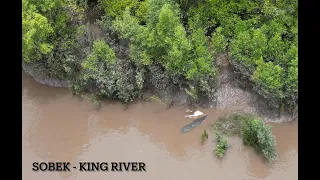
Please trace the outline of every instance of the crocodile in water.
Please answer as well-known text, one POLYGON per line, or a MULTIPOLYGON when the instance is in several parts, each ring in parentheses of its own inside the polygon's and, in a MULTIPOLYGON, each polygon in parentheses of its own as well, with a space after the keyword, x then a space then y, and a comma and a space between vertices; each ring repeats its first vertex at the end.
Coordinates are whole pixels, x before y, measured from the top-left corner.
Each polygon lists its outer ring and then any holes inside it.
POLYGON ((199 118, 195 120, 189 124, 185 126, 182 128, 181 127, 181 132, 183 133, 187 132, 200 125, 208 116, 209 115, 205 115, 205 116, 199 118))

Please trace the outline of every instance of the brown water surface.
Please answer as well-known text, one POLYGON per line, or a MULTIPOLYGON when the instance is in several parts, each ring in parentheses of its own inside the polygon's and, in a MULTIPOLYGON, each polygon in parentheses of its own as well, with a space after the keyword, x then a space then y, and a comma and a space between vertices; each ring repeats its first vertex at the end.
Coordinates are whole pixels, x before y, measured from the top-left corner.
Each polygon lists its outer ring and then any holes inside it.
POLYGON ((209 126, 216 118, 226 112, 210 109, 202 109, 203 112, 209 115, 207 120, 198 127, 185 134, 180 134, 180 128, 194 120, 185 118, 184 108, 174 107, 167 109, 156 103, 138 103, 131 105, 126 110, 119 102, 110 102, 106 104, 99 110, 87 99, 82 100, 63 89, 54 88, 36 83, 31 77, 23 73, 22 104, 23 120, 23 180, 55 180, 60 179, 95 180, 110 179, 125 180, 129 179, 150 180, 193 180, 197 179, 240 180, 262 179, 271 180, 293 180, 298 179, 298 140, 297 133, 298 121, 282 124, 273 124, 273 132, 277 139, 278 160, 272 165, 267 165, 262 157, 256 154, 255 150, 243 146, 240 138, 232 138, 228 141, 233 145, 222 160, 217 159, 212 152, 213 145, 211 132, 208 140, 203 146, 200 142, 200 137, 204 128, 210 131, 209 126), (119 162, 138 161, 146 163, 147 172, 80 172, 72 168, 72 172, 61 173, 57 172, 32 172, 32 162, 57 161, 71 162, 73 166, 83 161, 90 162, 119 162))

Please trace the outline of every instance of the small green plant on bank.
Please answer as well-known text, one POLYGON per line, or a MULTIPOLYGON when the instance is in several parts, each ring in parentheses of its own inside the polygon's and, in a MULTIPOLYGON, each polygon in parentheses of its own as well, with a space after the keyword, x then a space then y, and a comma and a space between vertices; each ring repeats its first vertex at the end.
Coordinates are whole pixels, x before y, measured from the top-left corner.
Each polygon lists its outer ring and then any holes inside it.
POLYGON ((101 107, 101 100, 98 96, 94 95, 92 95, 91 98, 92 103, 97 106, 100 107, 101 107))
POLYGON ((201 143, 204 143, 208 138, 208 134, 206 130, 204 130, 201 136, 201 143))
POLYGON ((191 96, 194 100, 198 100, 199 98, 197 94, 196 89, 192 86, 190 86, 190 90, 186 89, 186 93, 191 96))
POLYGON ((214 132, 215 136, 216 139, 218 143, 216 147, 215 149, 214 147, 214 151, 216 155, 220 158, 222 158, 224 155, 228 147, 227 139, 219 132, 215 130, 214 132))
POLYGON ((161 100, 158 96, 153 95, 153 96, 150 97, 151 99, 164 105, 167 106, 167 104, 161 100))
MULTIPOLYGON (((219 118, 213 125, 213 129, 217 132, 221 132, 223 134, 230 136, 236 136, 234 135, 240 136, 243 140, 244 145, 254 147, 260 154, 261 152, 268 162, 271 162, 276 159, 277 155, 276 150, 276 141, 275 136, 272 135, 271 125, 266 125, 263 121, 255 117, 249 115, 243 114, 233 114, 219 118)), ((215 135, 217 139, 221 138, 221 134, 220 136, 219 133, 215 135)))

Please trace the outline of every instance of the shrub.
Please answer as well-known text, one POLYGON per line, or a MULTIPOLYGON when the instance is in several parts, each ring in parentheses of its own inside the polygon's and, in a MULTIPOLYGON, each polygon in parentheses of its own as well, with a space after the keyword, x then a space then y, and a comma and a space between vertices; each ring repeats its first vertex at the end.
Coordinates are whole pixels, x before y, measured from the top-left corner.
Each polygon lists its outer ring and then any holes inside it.
POLYGON ((266 159, 270 162, 276 159, 277 155, 276 150, 276 143, 275 138, 272 134, 271 127, 270 125, 265 125, 263 121, 255 119, 253 119, 253 120, 245 122, 245 126, 243 126, 242 133, 243 142, 245 145, 254 147, 254 148, 262 153, 266 159))
MULTIPOLYGON (((223 140, 222 134, 232 136, 236 135, 242 137, 244 145, 253 147, 259 152, 263 154, 267 161, 271 162, 276 159, 277 155, 276 150, 276 139, 272 134, 271 125, 266 125, 263 121, 252 116, 247 114, 231 114, 226 116, 222 117, 215 121, 215 122, 212 126, 214 130, 216 137, 218 141, 222 141, 220 146, 224 147, 225 142, 223 140)), ((215 150, 219 153, 224 152, 221 150, 215 150)))
POLYGON ((73 90, 85 89, 89 90, 98 97, 103 97, 111 99, 119 99, 126 103, 131 101, 135 99, 138 95, 139 89, 136 78, 140 78, 136 74, 135 69, 131 67, 129 62, 124 60, 117 59, 114 52, 112 48, 102 40, 96 40, 93 44, 93 48, 92 52, 88 56, 82 63, 82 69, 81 73, 80 80, 77 84, 73 85, 73 90), (86 88, 81 88, 84 86, 86 88))
POLYGON ((252 116, 245 114, 240 114, 234 113, 236 114, 231 114, 224 116, 220 117, 216 120, 212 126, 212 128, 216 131, 218 131, 227 136, 241 136, 241 127, 243 126, 244 122, 249 121, 252 119, 252 116))
POLYGON ((214 147, 214 151, 216 155, 220 158, 222 158, 224 155, 228 147, 227 139, 219 132, 218 131, 214 131, 215 136, 218 143, 216 147, 215 149, 214 147))

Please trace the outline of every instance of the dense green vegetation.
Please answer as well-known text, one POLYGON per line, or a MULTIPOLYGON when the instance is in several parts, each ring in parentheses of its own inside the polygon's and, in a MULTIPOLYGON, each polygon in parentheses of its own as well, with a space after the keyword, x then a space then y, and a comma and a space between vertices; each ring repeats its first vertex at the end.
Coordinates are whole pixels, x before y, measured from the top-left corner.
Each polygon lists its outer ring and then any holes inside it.
POLYGON ((256 149, 262 153, 265 158, 269 161, 273 161, 277 157, 276 150, 276 142, 274 136, 272 135, 271 126, 269 125, 265 125, 263 121, 262 120, 252 119, 251 121, 247 121, 242 130, 242 135, 243 141, 245 145, 254 147, 256 149))
POLYGON ((178 91, 186 91, 190 96, 189 102, 204 103, 214 101, 217 84, 218 69, 216 64, 218 55, 222 53, 228 53, 232 65, 240 72, 241 78, 253 83, 255 91, 265 98, 272 106, 286 110, 292 110, 297 108, 298 98, 298 52, 297 43, 298 9, 297 0, 279 0, 275 1, 265 0, 205 0, 197 1, 175 0, 56 0, 49 1, 40 0, 22 0, 23 5, 22 14, 23 18, 22 49, 24 63, 33 64, 34 71, 38 71, 50 77, 68 80, 72 85, 72 90, 76 93, 92 93, 95 100, 108 99, 118 99, 127 102, 140 98, 145 90, 155 90, 162 91, 168 94, 174 94, 178 91), (93 39, 87 37, 90 32, 90 28, 94 22, 98 22, 101 35, 93 39), (95 9, 99 13, 93 13, 95 9))
POLYGON ((241 137, 243 141, 244 145, 253 147, 254 148, 265 157, 268 162, 271 162, 275 160, 277 156, 276 149, 276 140, 272 133, 271 126, 266 124, 261 120, 255 117, 249 115, 239 114, 232 114, 227 116, 222 117, 215 122, 212 127, 217 137, 221 137, 223 134, 229 136, 233 136, 237 135, 241 137))
POLYGON ((28 63, 33 63, 37 65, 35 71, 42 71, 49 76, 63 79, 68 78, 72 79, 79 69, 80 67, 79 58, 82 54, 78 52, 79 43, 77 40, 82 33, 83 26, 81 26, 81 21, 83 17, 84 8, 77 6, 72 1, 60 0, 49 1, 43 0, 22 0, 22 48, 23 60, 28 63))

